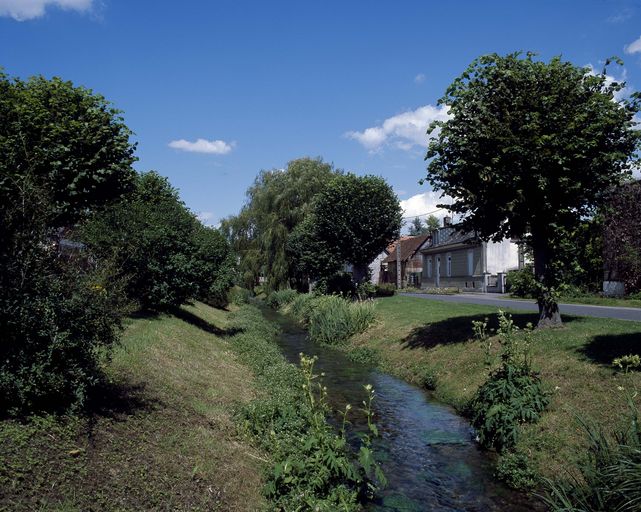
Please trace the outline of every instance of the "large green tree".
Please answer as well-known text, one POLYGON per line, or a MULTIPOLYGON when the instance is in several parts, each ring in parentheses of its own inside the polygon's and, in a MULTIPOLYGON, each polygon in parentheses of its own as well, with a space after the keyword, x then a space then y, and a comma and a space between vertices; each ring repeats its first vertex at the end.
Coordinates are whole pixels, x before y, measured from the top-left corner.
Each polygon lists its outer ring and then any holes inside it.
POLYGON ((349 263, 353 265, 353 277, 357 283, 366 277, 368 264, 389 245, 399 234, 402 217, 401 209, 397 196, 383 178, 369 175, 363 176, 347 173, 333 178, 315 200, 312 214, 297 245, 292 250, 309 262, 310 268, 318 274, 323 271, 330 272, 339 264, 349 263))
POLYGON ((135 174, 132 168, 134 148, 129 139, 131 133, 116 110, 101 96, 62 80, 37 77, 25 81, 0 73, 0 330, 0 414, 6 409, 25 412, 36 409, 83 404, 90 386, 97 382, 99 373, 98 354, 117 339, 119 319, 123 313, 118 283, 113 281, 108 262, 91 260, 88 254, 66 253, 61 249, 65 231, 96 211, 107 207, 131 189, 135 174))
POLYGON ((594 214, 606 190, 628 177, 631 161, 637 158, 640 134, 635 128, 634 116, 639 110, 639 97, 635 95, 623 101, 616 97, 625 84, 609 80, 605 73, 595 74, 589 69, 555 58, 547 62, 536 60, 533 54, 514 53, 506 56, 486 55, 476 60, 448 88, 439 103, 448 107, 450 119, 432 124, 429 131, 434 137, 427 152, 427 181, 436 189, 443 191, 455 200, 447 208, 464 216, 463 228, 475 230, 482 239, 497 240, 507 237, 523 241, 531 246, 539 292, 540 326, 560 325, 561 319, 554 291, 559 281, 558 263, 565 239, 575 231, 583 219, 594 214))
POLYGON ((170 185, 167 179, 154 172, 137 175, 134 191, 126 196, 119 204, 98 213, 81 228, 80 237, 99 258, 113 261, 121 277, 126 283, 125 289, 128 297, 143 309, 164 310, 179 306, 190 299, 198 298, 217 304, 223 303, 233 275, 233 263, 229 246, 226 239, 216 230, 203 226, 181 201, 177 190, 170 185))
POLYGON ((241 272, 245 286, 250 287, 257 284, 259 276, 263 276, 268 290, 274 290, 303 284, 305 276, 298 272, 296 263, 289 257, 286 250, 288 239, 295 228, 310 212, 314 198, 337 173, 331 164, 325 163, 321 159, 301 158, 288 163, 287 168, 261 172, 247 192, 247 202, 239 214, 223 221, 222 229, 228 235, 241 259, 241 272))

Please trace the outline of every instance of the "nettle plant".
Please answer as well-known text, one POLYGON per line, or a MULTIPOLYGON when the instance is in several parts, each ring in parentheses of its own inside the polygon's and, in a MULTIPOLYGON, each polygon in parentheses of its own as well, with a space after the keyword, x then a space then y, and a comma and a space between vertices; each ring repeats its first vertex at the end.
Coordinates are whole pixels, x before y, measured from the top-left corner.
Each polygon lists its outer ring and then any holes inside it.
MULTIPOLYGON (((514 448, 518 439, 520 425, 524 423, 534 423, 538 421, 542 412, 549 404, 549 397, 543 387, 539 374, 532 369, 530 350, 532 335, 532 325, 528 324, 524 330, 520 330, 514 323, 511 316, 499 311, 499 324, 497 335, 500 346, 500 366, 490 373, 487 380, 479 389, 470 403, 473 427, 477 430, 479 443, 485 448, 505 452, 514 448)), ((476 338, 483 344, 489 367, 492 363, 491 354, 491 338, 486 322, 475 322, 473 326, 476 338)))
POLYGON ((366 396, 361 410, 367 418, 368 431, 359 435, 361 442, 358 453, 354 456, 349 448, 347 434, 352 406, 348 404, 342 413, 342 424, 337 434, 327 421, 330 410, 327 388, 323 382, 324 373, 316 374, 314 368, 318 357, 309 357, 300 353, 300 366, 303 378, 303 409, 306 413, 304 434, 296 443, 297 450, 290 452, 275 464, 268 486, 268 493, 284 511, 304 504, 314 510, 358 510, 358 503, 373 498, 377 491, 386 485, 386 479, 373 453, 372 440, 379 435, 373 419, 372 403, 376 395, 370 384, 365 386, 366 396))

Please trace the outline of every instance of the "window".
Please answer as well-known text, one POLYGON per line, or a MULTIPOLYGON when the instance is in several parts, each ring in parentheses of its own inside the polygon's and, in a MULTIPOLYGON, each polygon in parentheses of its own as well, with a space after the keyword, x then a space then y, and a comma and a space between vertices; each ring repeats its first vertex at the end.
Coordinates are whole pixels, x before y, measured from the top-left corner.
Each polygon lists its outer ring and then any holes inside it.
POLYGON ((449 277, 451 277, 452 273, 452 260, 451 253, 447 253, 447 260, 446 275, 449 277))
POLYGON ((427 263, 427 277, 430 278, 432 277, 432 258, 433 257, 430 256, 426 257, 427 263))
POLYGON ((467 251, 467 267, 468 271, 467 272, 470 277, 474 274, 474 267, 473 263, 474 257, 474 253, 473 249, 471 249, 467 251))

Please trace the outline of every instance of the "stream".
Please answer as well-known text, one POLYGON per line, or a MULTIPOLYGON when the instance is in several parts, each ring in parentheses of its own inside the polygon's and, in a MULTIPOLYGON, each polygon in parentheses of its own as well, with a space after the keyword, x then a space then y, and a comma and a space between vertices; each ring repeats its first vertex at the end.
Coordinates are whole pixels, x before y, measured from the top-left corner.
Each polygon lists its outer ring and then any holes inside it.
MULTIPOLYGON (((314 373, 325 372, 324 382, 328 389, 328 400, 333 410, 342 411, 349 402, 357 410, 365 397, 364 384, 372 384, 377 394, 374 403, 375 419, 381 435, 374 443, 374 450, 388 481, 388 486, 379 493, 379 498, 367 506, 368 511, 403 512, 434 511, 504 511, 515 512, 541 510, 539 505, 521 494, 510 490, 492 479, 493 468, 488 456, 478 448, 473 438, 474 433, 468 422, 457 414, 452 408, 437 402, 421 389, 392 376, 349 360, 343 352, 313 343, 304 331, 291 320, 276 312, 264 310, 266 316, 280 325, 282 332, 279 338, 279 347, 289 362, 299 364, 299 353, 318 357, 314 373)), ((363 432, 367 429, 363 415, 353 409, 350 418, 354 432, 363 432)))

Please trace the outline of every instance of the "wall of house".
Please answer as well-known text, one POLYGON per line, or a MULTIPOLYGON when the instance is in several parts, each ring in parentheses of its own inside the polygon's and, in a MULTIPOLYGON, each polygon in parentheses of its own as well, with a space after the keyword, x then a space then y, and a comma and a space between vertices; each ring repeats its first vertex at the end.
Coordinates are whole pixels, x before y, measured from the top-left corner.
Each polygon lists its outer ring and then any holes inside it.
POLYGON ((518 269, 519 263, 518 245, 510 240, 506 239, 500 242, 487 242, 487 272, 491 274, 496 274, 500 272, 506 272, 509 270, 518 269))
POLYGON ((373 284, 380 284, 382 279, 381 272, 381 264, 383 260, 387 257, 387 253, 383 251, 383 252, 378 255, 372 263, 370 263, 369 268, 371 277, 370 278, 370 282, 373 284))
POLYGON ((453 287, 467 289, 481 289, 483 284, 483 277, 481 271, 481 246, 477 245, 466 247, 423 256, 422 287, 436 287, 436 267, 438 259, 440 255, 440 287, 453 287), (468 253, 470 250, 472 254, 472 274, 469 273, 468 264, 468 253), (451 257, 451 275, 447 276, 447 258, 449 254, 451 257), (429 260, 431 259, 432 263, 432 276, 428 275, 429 260))

